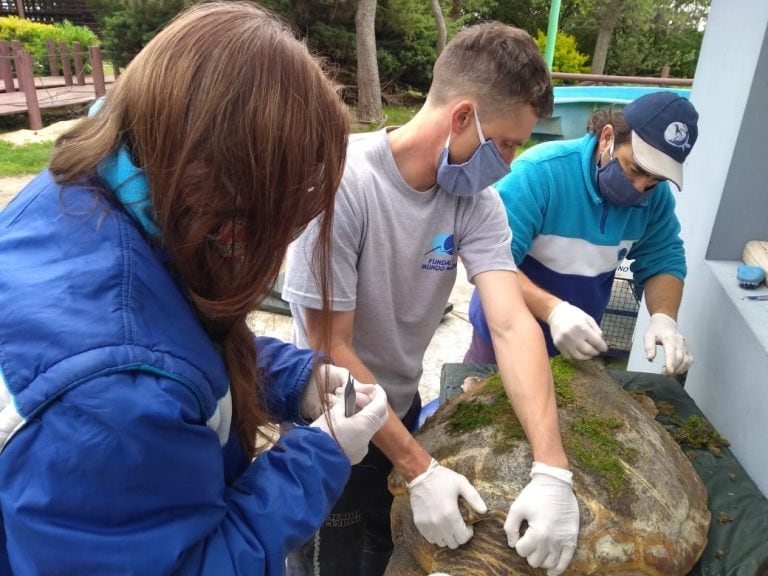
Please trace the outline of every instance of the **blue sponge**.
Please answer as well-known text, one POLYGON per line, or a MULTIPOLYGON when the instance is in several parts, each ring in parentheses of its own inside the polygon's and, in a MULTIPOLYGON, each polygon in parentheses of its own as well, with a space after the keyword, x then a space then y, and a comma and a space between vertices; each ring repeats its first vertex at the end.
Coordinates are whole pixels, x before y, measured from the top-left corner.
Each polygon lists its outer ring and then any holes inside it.
POLYGON ((756 288, 765 278, 765 272, 760 266, 739 265, 737 269, 737 279, 741 288, 756 288))

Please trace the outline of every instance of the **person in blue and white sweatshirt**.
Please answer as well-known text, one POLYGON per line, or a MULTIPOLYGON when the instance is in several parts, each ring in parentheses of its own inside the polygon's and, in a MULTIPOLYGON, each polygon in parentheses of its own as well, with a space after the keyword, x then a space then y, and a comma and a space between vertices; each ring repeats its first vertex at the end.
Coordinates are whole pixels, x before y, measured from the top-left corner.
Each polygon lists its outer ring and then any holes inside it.
MULTIPOLYGON (((513 233, 512 250, 527 306, 542 325, 550 354, 582 361, 608 350, 599 325, 608 303, 615 271, 625 258, 635 261, 631 264, 635 283, 643 288, 651 319, 643 341, 649 361, 655 357, 657 345, 663 346, 665 357, 664 373, 683 375, 694 361, 685 339, 679 332, 676 321, 686 273, 685 255, 669 180, 682 189, 682 165, 696 141, 698 114, 691 103, 673 92, 654 92, 636 99, 621 110, 597 110, 589 120, 588 134, 577 140, 548 142, 529 149, 511 164, 511 172, 496 184, 513 233)), ((496 360, 479 297, 475 290, 470 303, 470 319, 474 328, 472 342, 464 360, 469 363, 492 363, 496 360)))
POLYGON ((224 2, 199 5, 182 14, 138 54, 93 115, 81 121, 57 142, 50 166, 15 197, 0 216, 0 575, 283 575, 286 555, 318 529, 347 483, 351 466, 364 458, 370 438, 387 420, 387 394, 376 384, 356 384, 354 409, 337 396, 350 372, 328 364, 320 354, 251 333, 245 319, 276 279, 288 244, 311 219, 323 221, 316 271, 327 288, 331 212, 343 169, 348 130, 347 110, 315 59, 277 20, 253 4, 224 2), (273 422, 285 432, 268 450, 256 446, 273 422))

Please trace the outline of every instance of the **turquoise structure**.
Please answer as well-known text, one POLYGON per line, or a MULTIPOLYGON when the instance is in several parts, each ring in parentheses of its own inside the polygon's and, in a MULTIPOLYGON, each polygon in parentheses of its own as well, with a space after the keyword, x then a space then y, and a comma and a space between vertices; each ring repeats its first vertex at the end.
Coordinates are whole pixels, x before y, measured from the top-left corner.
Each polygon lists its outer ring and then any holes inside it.
POLYGON ((538 142, 556 139, 572 139, 582 137, 586 132, 587 122, 594 110, 614 106, 623 106, 639 97, 652 92, 663 91, 672 91, 688 99, 690 95, 690 89, 646 86, 610 86, 595 85, 591 86, 555 86, 554 91, 554 111, 551 118, 539 120, 533 129, 532 138, 538 142))

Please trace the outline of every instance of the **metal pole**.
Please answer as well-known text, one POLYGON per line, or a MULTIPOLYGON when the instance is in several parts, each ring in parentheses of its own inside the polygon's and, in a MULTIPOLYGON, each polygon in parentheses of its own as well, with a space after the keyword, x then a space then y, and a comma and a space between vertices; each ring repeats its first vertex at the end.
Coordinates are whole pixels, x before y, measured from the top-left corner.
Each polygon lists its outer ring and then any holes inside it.
POLYGON ((550 10, 544 58, 547 65, 551 72, 553 63, 556 38, 558 27, 561 0, 552 0, 550 10))

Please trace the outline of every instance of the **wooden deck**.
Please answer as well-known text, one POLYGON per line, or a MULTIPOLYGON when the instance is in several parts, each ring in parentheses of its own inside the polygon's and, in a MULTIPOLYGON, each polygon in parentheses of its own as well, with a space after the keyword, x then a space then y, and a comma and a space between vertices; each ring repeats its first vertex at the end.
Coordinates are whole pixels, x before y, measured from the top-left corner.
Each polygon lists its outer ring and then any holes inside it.
MULTIPOLYGON (((65 85, 64 77, 35 77, 36 91, 40 109, 49 109, 87 103, 95 99, 95 95, 92 77, 85 77, 85 85, 65 85)), ((0 116, 28 113, 24 92, 6 92, 0 81, 0 116)), ((107 91, 115 80, 112 76, 106 76, 105 81, 107 91)), ((18 80, 14 82, 18 87, 18 80)))

